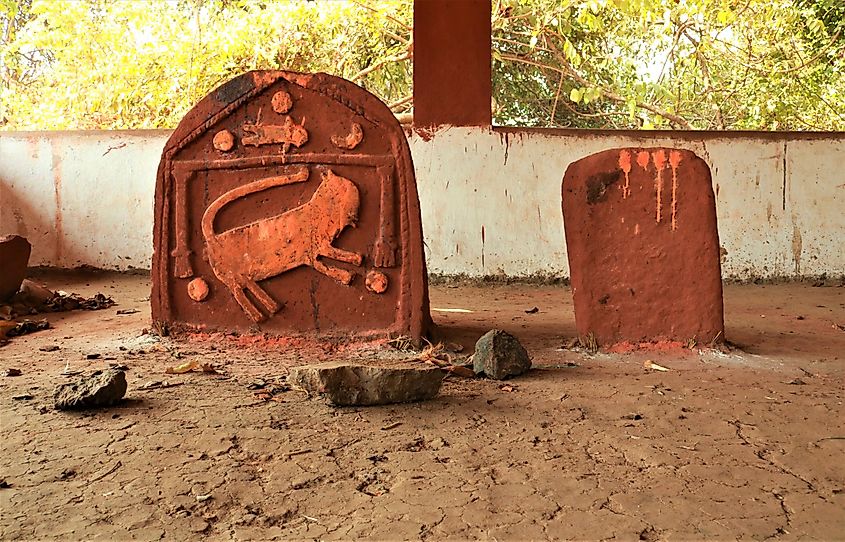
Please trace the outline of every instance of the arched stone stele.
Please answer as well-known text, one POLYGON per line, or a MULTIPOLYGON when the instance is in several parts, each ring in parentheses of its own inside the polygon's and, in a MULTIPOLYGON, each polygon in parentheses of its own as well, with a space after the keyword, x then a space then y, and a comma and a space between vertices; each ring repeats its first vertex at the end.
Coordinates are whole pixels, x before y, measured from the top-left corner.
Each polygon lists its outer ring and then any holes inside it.
POLYGON ((427 332, 430 321, 419 206, 412 163, 405 135, 391 111, 370 93, 343 79, 329 75, 255 70, 229 81, 205 97, 185 116, 165 146, 156 183, 152 310, 154 321, 170 326, 222 330, 258 329, 276 334, 309 334, 362 337, 407 335, 418 339, 427 332), (378 287, 367 286, 367 275, 378 277, 378 287))

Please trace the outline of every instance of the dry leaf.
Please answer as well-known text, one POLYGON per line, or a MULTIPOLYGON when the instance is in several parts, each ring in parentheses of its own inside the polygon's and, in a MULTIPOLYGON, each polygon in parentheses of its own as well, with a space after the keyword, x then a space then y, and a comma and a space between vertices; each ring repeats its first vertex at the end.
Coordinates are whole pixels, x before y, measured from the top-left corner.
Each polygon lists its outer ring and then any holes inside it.
POLYGON ((655 363, 650 360, 646 360, 643 365, 645 368, 665 372, 669 371, 669 369, 655 363))
POLYGON ((435 345, 429 343, 418 356, 407 361, 419 361, 433 364, 442 368, 448 366, 452 365, 452 356, 445 352, 445 348, 442 343, 438 343, 435 345))
POLYGON ((516 389, 512 386, 508 385, 505 385, 500 387, 501 390, 507 392, 512 392, 516 389))
POLYGON ((448 372, 457 376, 468 378, 473 378, 476 376, 474 371, 469 368, 461 366, 451 366, 446 368, 448 372))
POLYGON ((167 374, 183 374, 191 371, 197 369, 201 369, 199 362, 195 361, 188 362, 175 367, 168 367, 165 372, 167 374))
POLYGON ((211 363, 201 363, 195 360, 177 366, 167 368, 165 372, 167 374, 182 374, 195 371, 211 374, 218 374, 218 372, 211 363))
POLYGON ((150 381, 139 387, 139 390, 149 390, 163 388, 168 388, 177 386, 182 385, 182 382, 155 381, 154 381, 150 381))

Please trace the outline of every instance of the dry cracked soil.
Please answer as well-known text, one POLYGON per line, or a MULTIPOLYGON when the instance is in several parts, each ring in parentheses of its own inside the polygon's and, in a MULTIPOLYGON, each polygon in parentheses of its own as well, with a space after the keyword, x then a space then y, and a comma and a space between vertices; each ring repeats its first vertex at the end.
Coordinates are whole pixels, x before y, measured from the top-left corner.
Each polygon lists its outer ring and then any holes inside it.
POLYGON ((802 284, 726 286, 727 335, 738 347, 722 352, 700 347, 597 354, 562 348, 575 333, 570 293, 566 287, 529 285, 433 286, 432 311, 446 341, 463 344, 469 354, 476 338, 493 327, 518 335, 533 357, 534 370, 506 382, 448 376, 437 399, 421 403, 363 408, 337 408, 283 384, 289 366, 341 360, 368 362, 416 355, 379 344, 344 346, 241 336, 196 336, 178 341, 149 334, 149 281, 147 276, 62 274, 40 277, 48 286, 87 295, 103 291, 119 303, 106 311, 48 314, 53 329, 14 339, 0 350, 0 370, 19 368, 22 376, 0 378, 0 537, 4 540, 409 540, 478 539, 501 540, 841 540, 845 539, 845 356, 845 288, 802 284), (58 412, 50 404, 55 386, 112 363, 126 366, 129 391, 117 407, 81 412, 58 412), (165 369, 190 361, 213 365, 217 373, 165 374, 165 369), (643 367, 648 360, 670 369, 662 372, 643 367))

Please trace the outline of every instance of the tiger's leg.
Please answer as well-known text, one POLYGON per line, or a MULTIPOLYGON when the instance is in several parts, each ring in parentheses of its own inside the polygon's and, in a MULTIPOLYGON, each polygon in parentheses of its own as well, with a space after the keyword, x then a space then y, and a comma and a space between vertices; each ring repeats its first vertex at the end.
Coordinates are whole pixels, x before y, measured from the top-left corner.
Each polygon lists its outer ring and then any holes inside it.
POLYGON ((327 266, 316 258, 313 263, 313 268, 319 272, 345 285, 351 284, 350 283, 355 274, 340 268, 327 266))
POLYGON ((252 294, 266 309, 272 315, 279 311, 281 307, 266 291, 253 280, 247 279, 245 286, 252 294))
POLYGON ((356 265, 361 265, 363 258, 360 254, 335 247, 330 245, 321 248, 321 255, 332 259, 356 265))
POLYGON ((230 291, 238 304, 251 320, 257 323, 265 319, 264 315, 260 312, 253 302, 248 298, 244 292, 244 287, 235 281, 225 283, 227 287, 230 291))

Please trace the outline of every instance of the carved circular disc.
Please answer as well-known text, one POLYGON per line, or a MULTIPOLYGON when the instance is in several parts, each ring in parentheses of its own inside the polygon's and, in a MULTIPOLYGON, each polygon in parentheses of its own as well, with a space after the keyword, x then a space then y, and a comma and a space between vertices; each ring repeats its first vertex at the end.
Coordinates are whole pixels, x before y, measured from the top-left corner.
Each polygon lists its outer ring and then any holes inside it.
POLYGON ((384 293, 387 289, 389 281, 388 277, 382 272, 372 270, 367 273, 365 282, 367 289, 372 292, 379 294, 384 293))
POLYGON ((231 150, 234 146, 234 142, 235 142, 233 134, 227 130, 222 130, 217 132, 213 138, 213 145, 215 149, 225 152, 231 150))
POLYGON ((196 278, 189 282, 187 288, 189 297, 196 302, 202 302, 209 296, 209 287, 206 281, 201 278, 196 278))
POLYGON ((278 91, 273 96, 271 102, 273 110, 277 113, 282 114, 287 113, 293 107, 293 101, 291 95, 285 91, 278 91))

